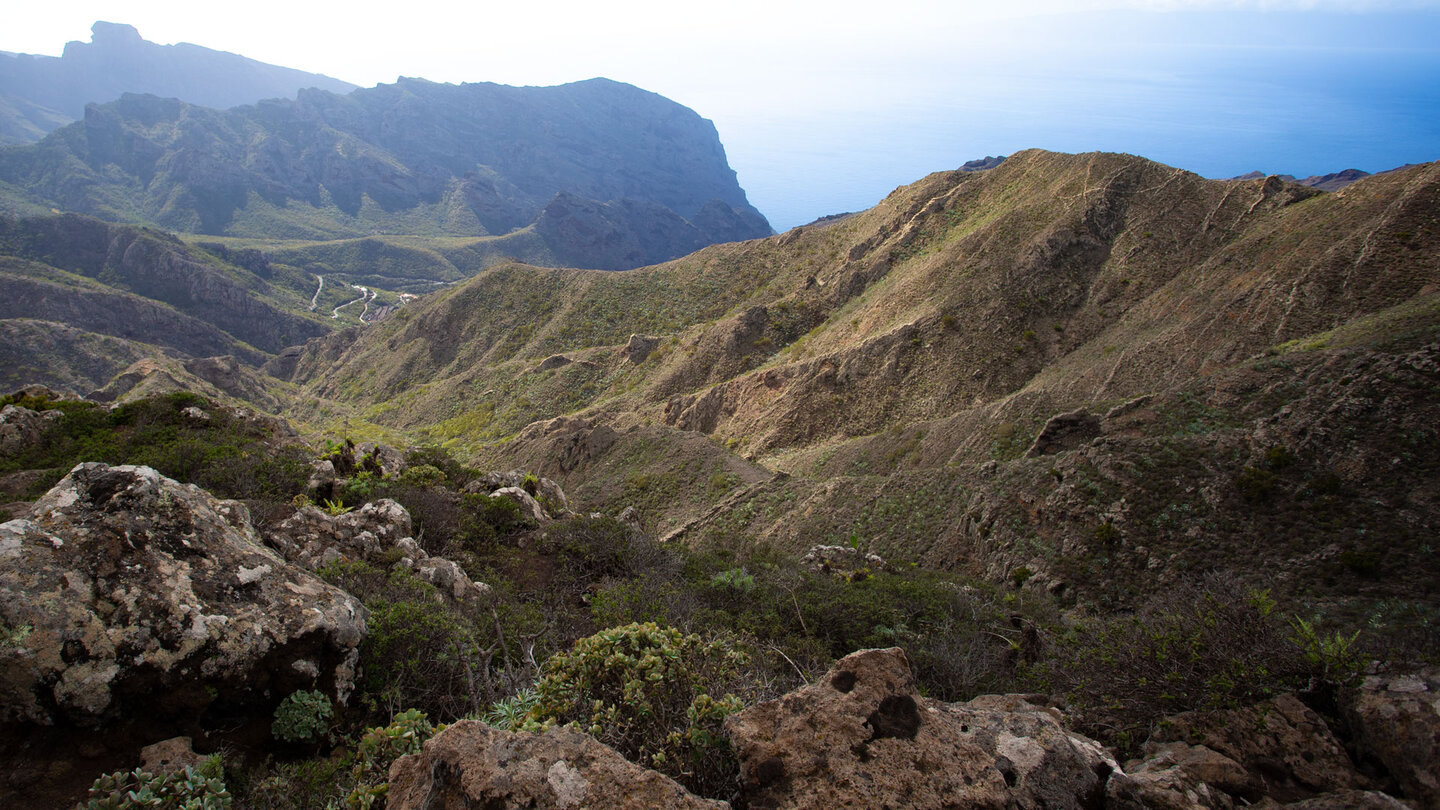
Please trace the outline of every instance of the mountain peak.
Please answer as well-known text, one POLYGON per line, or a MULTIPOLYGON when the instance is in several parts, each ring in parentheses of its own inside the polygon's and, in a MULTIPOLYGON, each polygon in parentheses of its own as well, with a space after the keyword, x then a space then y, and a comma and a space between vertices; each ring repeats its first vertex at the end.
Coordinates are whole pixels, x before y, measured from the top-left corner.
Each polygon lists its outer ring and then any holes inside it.
POLYGON ((92 35, 91 44, 102 46, 138 46, 145 42, 136 28, 128 24, 96 21, 91 29, 92 35))

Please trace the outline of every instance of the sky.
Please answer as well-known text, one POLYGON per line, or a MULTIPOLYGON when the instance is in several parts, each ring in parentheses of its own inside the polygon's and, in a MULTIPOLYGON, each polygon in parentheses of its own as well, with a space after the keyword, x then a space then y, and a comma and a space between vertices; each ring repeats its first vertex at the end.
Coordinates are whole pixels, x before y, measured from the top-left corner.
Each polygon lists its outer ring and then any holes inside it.
POLYGON ((406 76, 436 81, 547 85, 604 76, 662 94, 713 120, 748 198, 779 231, 829 214, 868 208, 896 187, 975 158, 1030 149, 1131 152, 1213 178, 1257 171, 1305 176, 1355 168, 1372 172, 1440 158, 1440 0, 948 0, 831 1, 821 4, 750 0, 709 3, 550 0, 544 3, 359 2, 318 4, 262 0, 233 4, 139 0, 63 0, 7 9, 0 30, 0 51, 58 55, 69 40, 88 41, 94 20, 133 24, 152 43, 189 42, 368 86, 406 76))

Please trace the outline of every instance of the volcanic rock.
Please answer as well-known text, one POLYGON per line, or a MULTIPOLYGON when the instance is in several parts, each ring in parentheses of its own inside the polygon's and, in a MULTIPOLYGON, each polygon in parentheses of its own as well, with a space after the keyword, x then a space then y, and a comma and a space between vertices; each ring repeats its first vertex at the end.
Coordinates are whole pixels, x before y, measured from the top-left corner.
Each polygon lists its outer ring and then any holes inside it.
POLYGON ((905 654, 896 649, 860 651, 846 657, 816 683, 726 718, 726 727, 741 762, 742 798, 752 808, 908 807, 913 808, 971 807, 976 808, 1040 807, 1075 808, 1096 806, 1116 765, 1096 742, 1064 732, 1057 713, 1009 696, 992 696, 961 704, 945 704, 920 697, 905 654))
POLYGON ((462 807, 509 808, 588 808, 592 810, 639 810, 643 808, 726 808, 727 803, 698 798, 664 775, 629 762, 617 752, 583 733, 567 728, 552 728, 541 734, 504 732, 477 721, 461 720, 428 740, 420 753, 403 757, 391 765, 387 806, 393 810, 462 807))
POLYGON ((280 558, 260 543, 242 503, 218 500, 196 487, 175 482, 149 468, 86 463, 77 466, 33 507, 32 518, 0 524, 0 617, 9 639, 0 649, 0 719, 50 724, 62 720, 93 726, 117 715, 142 712, 149 718, 198 717, 217 698, 240 704, 263 702, 301 688, 321 688, 343 703, 351 690, 367 612, 355 599, 280 558))

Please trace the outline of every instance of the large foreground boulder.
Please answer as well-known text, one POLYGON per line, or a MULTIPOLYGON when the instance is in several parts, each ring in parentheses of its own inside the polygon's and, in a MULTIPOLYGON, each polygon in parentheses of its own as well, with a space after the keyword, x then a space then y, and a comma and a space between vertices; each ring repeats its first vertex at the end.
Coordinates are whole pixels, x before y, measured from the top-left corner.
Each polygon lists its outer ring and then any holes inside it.
POLYGON ((1363 756, 1379 763, 1398 785, 1404 796, 1427 810, 1440 810, 1440 668, 1431 668, 1414 673, 1370 676, 1358 688, 1350 691, 1344 698, 1344 712, 1363 756))
POLYGON ((216 700, 230 706, 276 701, 297 689, 320 688, 343 702, 351 691, 366 615, 357 600, 286 561, 260 543, 242 503, 218 500, 196 487, 177 483, 148 467, 79 464, 32 508, 32 518, 0 524, 0 721, 100 723, 118 716, 142 716, 148 720, 197 718, 216 700))
POLYGON ((459 721, 426 742, 421 753, 400 758, 391 766, 387 807, 391 810, 419 810, 431 808, 586 808, 590 810, 646 810, 650 808, 701 809, 729 807, 726 803, 697 798, 668 777, 625 760, 620 754, 587 735, 568 728, 554 728, 540 734, 506 732, 475 721, 459 721))
POLYGON ((845 657, 818 682, 731 716, 725 723, 741 763, 742 796, 750 808, 833 808, 837 807, 976 808, 1045 807, 1055 809, 1101 807, 1107 782, 1117 765, 1096 742, 1064 731, 1058 713, 1012 696, 990 696, 962 704, 947 704, 920 697, 905 654, 898 649, 861 651, 845 657))

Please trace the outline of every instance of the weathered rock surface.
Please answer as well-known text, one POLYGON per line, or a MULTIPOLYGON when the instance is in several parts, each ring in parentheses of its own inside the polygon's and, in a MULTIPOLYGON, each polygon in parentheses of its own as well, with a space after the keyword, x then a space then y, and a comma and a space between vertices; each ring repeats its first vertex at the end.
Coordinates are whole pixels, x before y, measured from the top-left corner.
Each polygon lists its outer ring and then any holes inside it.
POLYGON ((523 489, 518 487, 504 487, 490 493, 490 497, 499 498, 505 498, 515 503, 527 520, 533 523, 541 523, 548 522, 549 518, 546 514, 544 509, 535 498, 523 489))
POLYGON ((48 428, 63 418, 63 414, 57 410, 36 411, 26 408, 7 404, 0 412, 0 455, 10 455, 34 446, 40 442, 48 428))
POLYGON ((637 334, 631 334, 625 346, 621 351, 627 362, 633 365, 638 365, 644 362, 661 340, 659 337, 637 334))
POLYGON ((183 772, 188 767, 198 767, 205 759, 194 751, 191 738, 182 736, 161 741, 145 747, 141 751, 141 769, 152 774, 166 774, 183 772))
POLYGON ((930 807, 1004 808, 1013 807, 1081 808, 1098 806, 1115 764, 1096 742, 1064 732, 1057 713, 1013 697, 991 696, 962 704, 946 704, 920 698, 902 650, 865 650, 845 657, 820 681, 727 718, 726 726, 741 762, 743 799, 751 808, 930 807))
POLYGON ((501 471, 491 472, 473 482, 465 488, 467 492, 488 494, 493 497, 506 497, 516 502, 529 519, 539 524, 550 520, 574 516, 565 493, 558 483, 548 478, 529 476, 522 470, 501 471))
POLYGON ((1440 809, 1440 669, 1433 668, 1410 674, 1368 677, 1361 686, 1346 696, 1344 712, 1363 754, 1378 761, 1395 780, 1406 797, 1427 810, 1440 809))
POLYGON ((1367 787, 1348 754, 1321 717, 1293 695, 1282 695, 1258 705, 1241 709, 1213 712, 1189 712, 1167 718, 1152 737, 1148 753, 1154 753, 1161 744, 1179 742, 1202 746, 1235 761, 1260 782, 1265 794, 1278 801, 1295 801, 1321 793, 1367 787))
POLYGON ((487 585, 471 580, 459 565, 448 559, 430 556, 414 538, 411 517, 404 507, 389 498, 367 503, 358 509, 337 516, 313 506, 304 507, 266 533, 265 540, 289 561, 311 570, 337 560, 361 560, 386 567, 400 565, 412 569, 423 580, 433 585, 446 597, 461 601, 482 597, 490 591, 487 585), (397 549, 401 556, 393 556, 397 549))
POLYGON ((51 723, 63 719, 90 725, 121 714, 143 712, 148 718, 197 717, 216 699, 245 704, 304 688, 324 688, 343 702, 350 692, 366 615, 358 601, 285 561, 260 543, 242 503, 219 501, 194 486, 179 484, 148 468, 87 463, 79 465, 36 504, 29 519, 0 524, 0 617, 8 638, 0 650, 0 719, 51 723))
POLYGON ((1347 790, 1324 794, 1308 799, 1284 805, 1287 810, 1413 810, 1410 805, 1394 797, 1379 791, 1347 790))
POLYGON ((499 730, 475 721, 459 721, 426 742, 421 753, 400 758, 391 766, 387 806, 393 810, 420 810, 426 808, 590 808, 594 810, 625 810, 645 808, 726 808, 726 803, 698 798, 664 775, 631 763, 609 747, 580 732, 565 728, 553 728, 542 734, 516 733, 499 730))
POLYGON ((1107 786, 1107 808, 1172 808, 1176 810, 1226 810, 1235 806, 1232 796, 1242 795, 1250 799, 1258 798, 1263 792, 1262 784, 1234 760, 1201 745, 1193 746, 1182 743, 1168 743, 1150 752, 1149 758, 1112 778, 1107 786))
POLYGON ((848 546, 828 545, 817 545, 810 548, 801 559, 801 563, 821 571, 843 577, 853 576, 858 572, 873 570, 887 570, 884 559, 873 553, 861 553, 858 548, 848 546))

